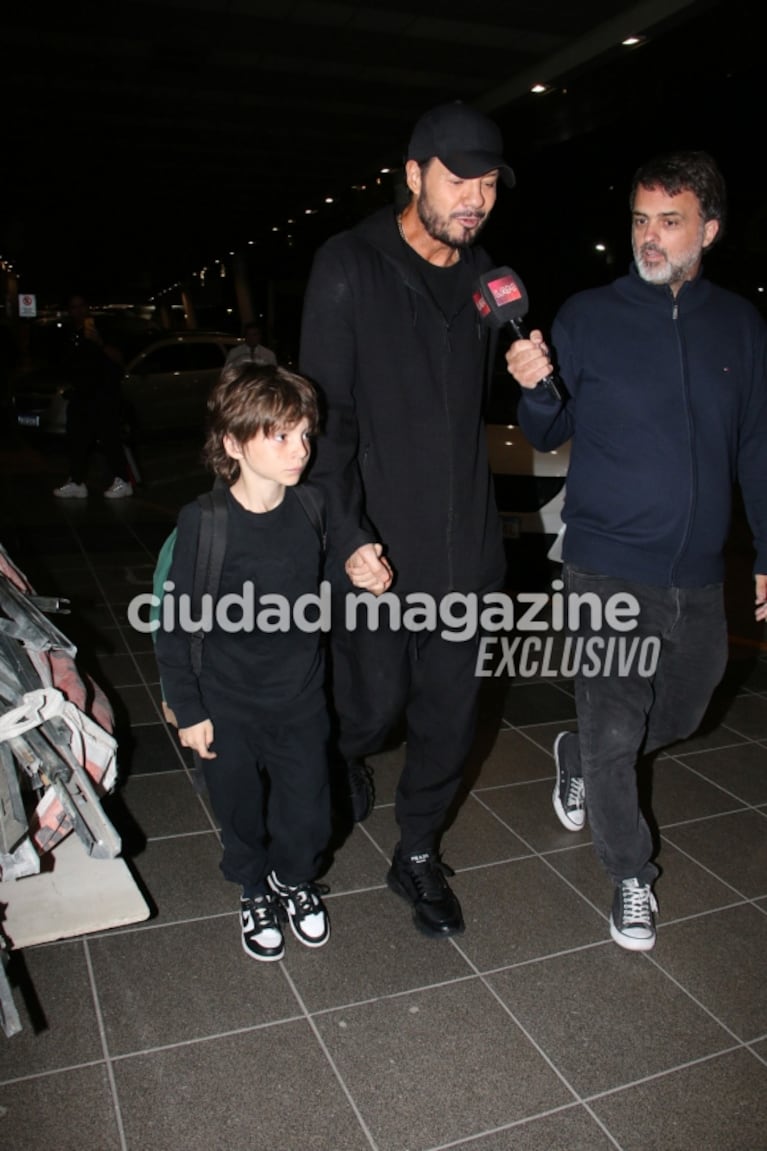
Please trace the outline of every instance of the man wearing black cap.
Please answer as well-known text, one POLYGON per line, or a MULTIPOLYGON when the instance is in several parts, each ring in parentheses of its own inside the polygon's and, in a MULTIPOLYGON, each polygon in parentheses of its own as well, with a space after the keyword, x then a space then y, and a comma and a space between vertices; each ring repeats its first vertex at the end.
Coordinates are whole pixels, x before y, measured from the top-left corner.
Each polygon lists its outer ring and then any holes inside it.
MULTIPOLYGON (((474 244, 495 203, 498 182, 515 183, 496 124, 458 101, 431 109, 414 125, 404 170, 411 198, 401 215, 388 207, 326 242, 316 254, 305 298, 300 357, 301 370, 320 384, 327 406, 325 433, 320 438, 311 477, 326 488, 331 525, 337 525, 339 547, 366 574, 371 591, 383 591, 391 575, 384 549, 396 576, 392 591, 403 604, 411 593, 426 593, 439 603, 451 593, 482 593, 501 586, 504 570, 502 541, 489 472, 482 409, 487 363, 486 337, 471 295, 478 276, 493 265, 487 254, 474 244), (348 535, 349 511, 357 531, 348 535)), ((374 623, 353 628, 333 613, 333 694, 339 725, 338 749, 347 769, 354 819, 365 819, 373 804, 372 776, 363 758, 380 749, 404 712, 406 720, 406 757, 396 793, 395 812, 401 835, 386 879, 391 889, 412 904, 416 926, 431 937, 451 936, 465 929, 460 905, 444 877, 450 870, 440 861, 439 840, 460 784, 475 732, 477 693, 475 642, 446 639, 439 629, 397 626, 383 609, 374 623)))

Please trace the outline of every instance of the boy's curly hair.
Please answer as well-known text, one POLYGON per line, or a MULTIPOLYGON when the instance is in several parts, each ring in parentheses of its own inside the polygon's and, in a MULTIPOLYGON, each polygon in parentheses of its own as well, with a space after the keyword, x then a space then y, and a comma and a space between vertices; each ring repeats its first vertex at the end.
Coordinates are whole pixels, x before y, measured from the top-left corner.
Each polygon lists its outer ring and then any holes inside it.
POLYGON ((313 385, 304 377, 279 366, 247 363, 225 366, 207 401, 207 434, 203 454, 204 463, 216 476, 220 476, 231 486, 239 476, 239 463, 226 454, 223 442, 227 435, 243 445, 261 431, 268 437, 277 429, 289 428, 304 420, 308 421, 310 434, 316 432, 319 422, 318 398, 313 385))

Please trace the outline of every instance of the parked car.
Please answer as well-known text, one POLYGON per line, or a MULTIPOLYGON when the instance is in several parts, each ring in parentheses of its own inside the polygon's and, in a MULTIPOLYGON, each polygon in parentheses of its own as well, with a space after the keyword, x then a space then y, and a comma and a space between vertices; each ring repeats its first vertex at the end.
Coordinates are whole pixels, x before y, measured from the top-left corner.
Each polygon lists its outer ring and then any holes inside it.
POLYGON ((511 581, 527 580, 539 582, 548 580, 562 560, 562 545, 565 529, 562 519, 570 454, 570 441, 553 451, 541 452, 533 448, 516 422, 516 409, 520 390, 504 370, 496 375, 487 415, 487 435, 490 466, 493 477, 497 505, 501 517, 511 581))
POLYGON ((531 446, 518 426, 489 425, 487 429, 490 464, 495 486, 496 500, 503 525, 504 538, 509 541, 519 541, 525 536, 534 535, 542 537, 541 546, 550 560, 560 562, 564 527, 561 516, 564 503, 566 480, 570 454, 570 442, 555 451, 539 452, 531 446))
MULTIPOLYGON (((172 430, 194 430, 203 426, 207 394, 220 373, 229 350, 239 342, 237 337, 228 333, 195 331, 169 334, 155 339, 128 360, 122 384, 127 426, 133 436, 172 430)), ((53 367, 43 366, 19 379, 13 390, 12 403, 17 426, 56 435, 65 434, 68 385, 53 367)))
POLYGON ((218 378, 229 350, 241 341, 235 335, 213 332, 190 332, 166 337, 151 344, 127 365, 122 387, 129 425, 137 435, 172 430, 195 430, 204 426, 206 398, 212 386, 218 378))
MULTIPOLYGON (((66 350, 66 316, 60 312, 49 312, 30 323, 24 331, 23 352, 9 382, 8 396, 11 407, 11 421, 20 427, 43 431, 55 435, 62 435, 65 427, 67 386, 61 375, 60 364, 66 350)), ((161 333, 151 322, 133 312, 125 310, 97 311, 92 313, 104 341, 118 350, 124 361, 128 362, 161 333)))

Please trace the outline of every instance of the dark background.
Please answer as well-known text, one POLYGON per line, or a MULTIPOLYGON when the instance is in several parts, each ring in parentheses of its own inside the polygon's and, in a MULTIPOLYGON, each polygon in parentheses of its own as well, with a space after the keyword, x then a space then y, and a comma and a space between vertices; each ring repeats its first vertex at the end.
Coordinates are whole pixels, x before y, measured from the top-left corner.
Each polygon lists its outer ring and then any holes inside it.
POLYGON ((518 182, 513 192, 502 191, 483 241, 497 262, 514 265, 531 292, 531 318, 545 326, 566 294, 623 272, 629 260, 627 192, 634 169, 656 151, 679 147, 706 148, 716 156, 728 180, 732 215, 725 237, 710 256, 709 274, 762 303, 767 207, 762 173, 763 55, 754 3, 702 0, 647 4, 490 1, 468 13, 465 3, 284 3, 157 0, 146 3, 5 6, 3 16, 4 173, 0 187, 0 256, 14 264, 20 290, 37 294, 39 305, 59 305, 70 291, 83 291, 96 303, 178 301, 181 283, 189 286, 205 317, 220 319, 234 300, 234 263, 244 268, 259 309, 270 318, 271 337, 289 346, 294 338, 303 281, 318 243, 395 196, 399 173, 377 175, 382 165, 399 166, 412 122, 427 106, 456 97, 475 104, 500 122, 518 182), (617 45, 618 28, 647 33, 647 43, 630 51, 617 45), (540 97, 528 92, 533 77, 548 81, 554 90, 540 97))

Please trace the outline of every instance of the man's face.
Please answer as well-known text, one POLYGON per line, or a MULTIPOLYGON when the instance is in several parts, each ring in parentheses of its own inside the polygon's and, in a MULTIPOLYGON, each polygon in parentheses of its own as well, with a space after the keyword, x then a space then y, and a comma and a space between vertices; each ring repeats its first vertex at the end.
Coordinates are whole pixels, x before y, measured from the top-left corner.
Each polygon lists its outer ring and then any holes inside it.
POLYGON ((475 241, 496 201, 498 176, 497 170, 492 170, 477 178, 463 179, 453 174, 435 157, 423 172, 415 161, 408 161, 407 171, 409 184, 415 195, 416 208, 423 226, 433 239, 455 248, 468 247, 475 241))
POLYGON ((703 250, 712 243, 719 229, 718 220, 703 221, 698 198, 692 191, 686 190, 671 197, 661 187, 647 188, 640 185, 635 195, 632 211, 632 245, 635 262, 640 275, 648 283, 670 286, 675 296, 682 283, 695 277, 700 267, 703 250))

